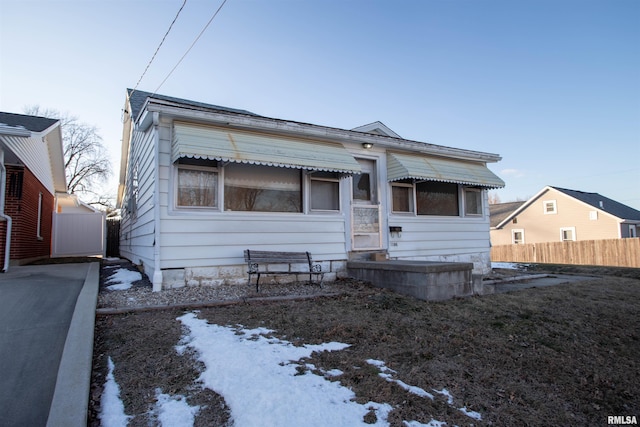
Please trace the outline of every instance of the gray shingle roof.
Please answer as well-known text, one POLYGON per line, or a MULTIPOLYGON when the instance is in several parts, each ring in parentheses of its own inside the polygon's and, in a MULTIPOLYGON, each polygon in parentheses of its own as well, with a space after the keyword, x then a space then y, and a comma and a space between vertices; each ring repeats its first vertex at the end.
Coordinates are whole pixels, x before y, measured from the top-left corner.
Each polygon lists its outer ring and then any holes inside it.
POLYGON ((512 202, 496 204, 489 205, 490 211, 490 226, 495 227, 525 203, 524 201, 520 201, 516 202, 512 202))
POLYGON ((640 211, 608 198, 597 193, 591 193, 555 187, 550 187, 565 194, 612 215, 620 219, 629 220, 640 220, 640 211))
POLYGON ((42 117, 2 112, 0 112, 0 124, 3 124, 14 127, 23 127, 28 130, 34 132, 41 132, 47 129, 57 122, 59 120, 42 117))
POLYGON ((196 107, 202 109, 228 112, 246 115, 257 116, 257 114, 244 110, 230 108, 217 105, 209 104, 173 97, 136 90, 131 89, 127 89, 127 92, 130 98, 130 103, 132 110, 132 118, 137 119, 148 97, 151 97, 155 99, 162 100, 188 106, 196 107))

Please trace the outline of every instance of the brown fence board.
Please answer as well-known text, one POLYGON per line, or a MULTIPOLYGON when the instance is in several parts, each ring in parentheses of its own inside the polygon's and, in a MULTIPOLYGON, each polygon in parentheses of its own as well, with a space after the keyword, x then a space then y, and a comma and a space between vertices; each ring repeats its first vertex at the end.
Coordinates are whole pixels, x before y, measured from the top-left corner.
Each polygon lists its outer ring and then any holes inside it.
POLYGON ((491 247, 491 260, 497 262, 545 263, 558 264, 595 265, 640 268, 640 238, 626 238, 624 239, 614 239, 568 242, 550 242, 516 245, 502 245, 491 247))

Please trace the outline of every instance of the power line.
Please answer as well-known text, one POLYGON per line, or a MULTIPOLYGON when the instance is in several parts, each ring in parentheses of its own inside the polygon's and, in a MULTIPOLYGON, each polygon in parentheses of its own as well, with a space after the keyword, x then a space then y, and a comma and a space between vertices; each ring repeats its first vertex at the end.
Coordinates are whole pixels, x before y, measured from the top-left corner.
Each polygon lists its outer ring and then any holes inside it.
POLYGON ((133 89, 132 94, 136 90, 154 60, 165 40, 186 4, 187 0, 184 0, 183 4, 182 4, 161 41, 147 65, 140 78, 133 89))
POLYGON ((154 95, 159 90, 166 81, 180 64, 195 45, 218 14, 222 8, 225 4, 227 0, 223 0, 221 4, 204 27, 184 54, 172 69, 165 78, 155 90, 154 95))

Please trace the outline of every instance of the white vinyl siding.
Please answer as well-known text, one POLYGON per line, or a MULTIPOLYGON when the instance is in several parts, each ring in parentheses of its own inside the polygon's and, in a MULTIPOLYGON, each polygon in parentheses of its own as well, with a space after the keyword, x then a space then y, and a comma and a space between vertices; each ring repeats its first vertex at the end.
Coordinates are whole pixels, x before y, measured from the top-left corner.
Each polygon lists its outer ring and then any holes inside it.
POLYGON ((2 136, 7 146, 25 165, 37 178, 51 194, 55 194, 54 180, 51 169, 51 162, 48 149, 47 144, 43 142, 41 136, 36 136, 28 138, 11 136, 2 136))
POLYGON ((161 264, 162 268, 177 268, 242 264, 244 249, 254 249, 284 251, 311 251, 314 258, 318 260, 345 259, 345 229, 344 220, 341 216, 325 215, 304 215, 285 213, 224 212, 216 215, 193 217, 188 219, 178 216, 164 217, 161 239, 164 243, 161 264))
MULTIPOLYGON (((122 216, 120 234, 120 255, 136 264, 144 263, 147 274, 153 271, 155 264, 154 252, 155 236, 154 211, 156 207, 153 201, 155 156, 154 143, 156 139, 156 132, 154 127, 150 127, 147 133, 133 132, 129 155, 130 168, 126 178, 126 188, 130 190, 123 200, 123 208, 131 207, 135 210, 131 212, 124 211, 122 216), (134 185, 138 189, 133 191, 134 185)), ((162 182, 164 172, 162 168, 159 172, 159 178, 162 182)))

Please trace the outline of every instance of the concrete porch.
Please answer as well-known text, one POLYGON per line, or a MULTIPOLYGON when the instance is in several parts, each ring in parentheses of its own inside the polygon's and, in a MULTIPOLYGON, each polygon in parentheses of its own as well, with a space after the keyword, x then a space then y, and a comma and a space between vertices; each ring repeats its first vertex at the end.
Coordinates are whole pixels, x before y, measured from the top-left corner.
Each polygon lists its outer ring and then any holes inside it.
POLYGON ((458 297, 470 296, 476 293, 483 293, 480 289, 474 289, 474 282, 472 274, 473 263, 458 263, 400 260, 376 261, 355 260, 347 262, 347 272, 349 276, 370 282, 377 287, 390 289, 402 294, 409 295, 423 300, 438 301, 458 297))

